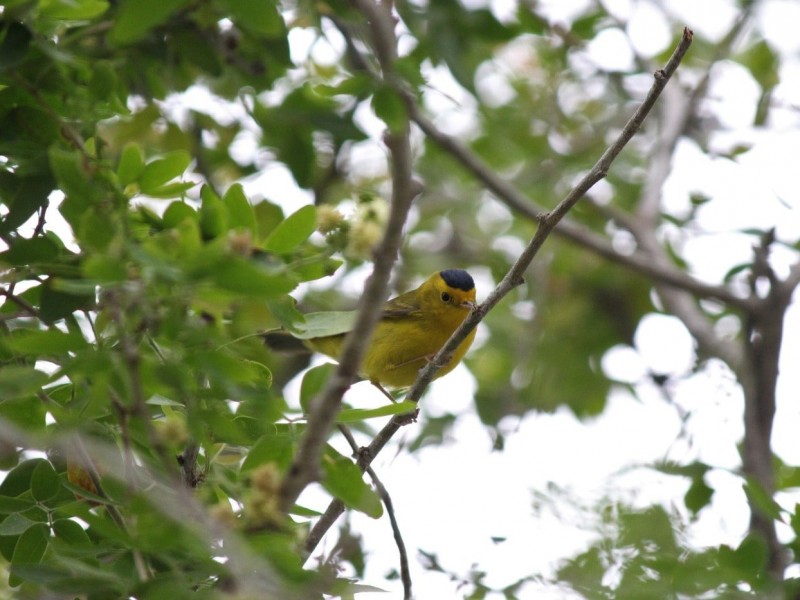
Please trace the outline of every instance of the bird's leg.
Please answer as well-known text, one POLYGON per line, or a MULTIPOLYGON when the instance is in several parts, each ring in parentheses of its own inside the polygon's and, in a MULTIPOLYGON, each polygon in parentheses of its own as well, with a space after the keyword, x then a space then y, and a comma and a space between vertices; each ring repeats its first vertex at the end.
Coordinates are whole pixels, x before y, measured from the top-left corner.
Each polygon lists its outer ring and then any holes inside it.
POLYGON ((397 403, 395 399, 377 380, 370 380, 370 383, 374 386, 393 403, 397 403))

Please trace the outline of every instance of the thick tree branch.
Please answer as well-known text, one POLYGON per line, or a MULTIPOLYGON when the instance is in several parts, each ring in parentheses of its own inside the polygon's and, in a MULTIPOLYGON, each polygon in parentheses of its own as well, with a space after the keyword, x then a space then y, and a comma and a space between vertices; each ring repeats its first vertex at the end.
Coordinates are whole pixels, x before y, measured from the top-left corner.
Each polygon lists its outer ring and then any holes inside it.
MULTIPOLYGON (((614 160, 640 127, 692 43, 692 31, 685 27, 682 39, 664 69, 656 72, 654 82, 644 101, 628 122, 616 140, 603 154, 595 165, 553 210, 540 216, 538 229, 523 252, 498 285, 481 304, 473 310, 445 344, 421 371, 405 399, 417 402, 439 368, 446 363, 454 350, 478 324, 493 307, 512 290, 523 282, 523 274, 550 234, 567 213, 593 185, 605 176, 614 160)), ((394 416, 376 436, 370 445, 360 453, 358 463, 363 470, 367 467, 396 432, 404 425, 413 420, 415 414, 394 416)), ((335 499, 329 506, 320 522, 332 525, 343 509, 341 504, 335 499)), ((325 533, 319 529, 319 521, 312 531, 313 539, 318 542, 325 533)), ((315 545, 310 544, 310 535, 306 545, 307 551, 312 551, 315 545)))
MULTIPOLYGON (((374 270, 366 282, 353 329, 345 340, 337 369, 318 398, 313 402, 305 432, 299 446, 292 465, 283 480, 279 494, 281 511, 288 511, 308 484, 319 478, 319 462, 323 448, 340 408, 342 396, 354 380, 367 342, 379 318, 381 309, 387 297, 388 281, 402 241, 402 232, 411 204, 422 188, 412 177, 412 158, 408 122, 402 130, 387 134, 384 140, 390 152, 392 184, 391 209, 384 236, 374 253, 374 270)), ((364 13, 369 22, 384 80, 391 83, 394 78, 393 65, 396 42, 391 14, 367 0, 354 0, 354 4, 364 13)))

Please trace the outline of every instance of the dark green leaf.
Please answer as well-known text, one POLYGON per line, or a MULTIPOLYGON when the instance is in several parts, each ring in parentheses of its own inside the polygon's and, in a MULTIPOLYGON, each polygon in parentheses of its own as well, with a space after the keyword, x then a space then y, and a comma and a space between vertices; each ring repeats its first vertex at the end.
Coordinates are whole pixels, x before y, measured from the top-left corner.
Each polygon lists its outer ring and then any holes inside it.
POLYGON ((33 501, 22 498, 4 496, 0 496, 0 514, 7 514, 21 512, 30 508, 34 505, 33 501))
POLYGON ((71 546, 89 546, 91 542, 85 530, 75 521, 68 519, 58 519, 53 522, 53 530, 56 537, 71 546))
POLYGON ((11 470, 0 484, 0 495, 15 497, 29 490, 33 472, 38 465, 45 460, 41 458, 37 458, 24 461, 11 470))
POLYGON ((12 266, 21 266, 53 261, 58 255, 59 251, 59 247, 50 237, 44 236, 39 236, 32 238, 19 238, 15 239, 9 249, 4 252, 0 253, 0 263, 4 263, 12 266))
MULTIPOLYGON (((0 197, 9 209, 8 213, 1 218, 0 225, 0 233, 9 233, 22 225, 38 210, 47 204, 49 195, 55 187, 56 183, 49 172, 48 173, 30 177, 18 176, 13 179, 13 189, 5 193, 0 193, 0 197)), ((2 176, 2 171, 0 171, 0 179, 2 176)))
POLYGON ((43 461, 36 466, 33 472, 31 482, 31 492, 34 498, 40 502, 45 502, 51 499, 57 495, 61 487, 60 479, 50 463, 46 461, 43 461))
POLYGON ((188 0, 126 0, 121 3, 118 15, 109 34, 109 38, 113 43, 121 45, 129 44, 138 40, 148 34, 150 30, 164 22, 177 10, 188 3, 188 0))
MULTIPOLYGON (((78 310, 87 310, 93 307, 95 302, 94 288, 89 293, 81 294, 70 293, 57 288, 58 279, 50 278, 41 286, 40 317, 44 323, 51 324, 69 316, 78 310)), ((115 261, 118 267, 124 270, 124 266, 119 261, 115 261)))
POLYGON ((20 23, 6 21, 3 28, 0 31, 0 72, 1 72, 13 66, 24 58, 28 50, 32 36, 30 31, 27 27, 20 23))
POLYGON ((688 509, 695 515, 703 508, 709 504, 714 493, 714 489, 707 485, 703 477, 694 479, 689 489, 684 496, 684 501, 688 509))
POLYGON ((38 564, 44 555, 49 539, 48 527, 40 523, 26 529, 17 542, 11 562, 12 566, 12 571, 9 577, 9 585, 15 587, 21 584, 23 580, 13 572, 13 567, 17 565, 23 565, 38 564))
POLYGON ((272 2, 244 2, 237 0, 223 0, 222 3, 231 14, 233 22, 245 29, 249 29, 268 37, 278 37, 285 33, 285 24, 276 4, 272 2))

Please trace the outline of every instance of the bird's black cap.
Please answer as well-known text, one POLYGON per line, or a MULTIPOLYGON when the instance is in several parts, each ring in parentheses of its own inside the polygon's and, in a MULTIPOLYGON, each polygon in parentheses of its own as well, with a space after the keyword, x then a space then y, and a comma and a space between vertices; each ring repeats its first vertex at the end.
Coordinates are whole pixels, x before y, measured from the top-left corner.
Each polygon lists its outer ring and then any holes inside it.
POLYGON ((458 269, 448 269, 440 272, 440 275, 445 282, 451 287, 465 291, 470 291, 475 287, 473 279, 466 271, 458 269))

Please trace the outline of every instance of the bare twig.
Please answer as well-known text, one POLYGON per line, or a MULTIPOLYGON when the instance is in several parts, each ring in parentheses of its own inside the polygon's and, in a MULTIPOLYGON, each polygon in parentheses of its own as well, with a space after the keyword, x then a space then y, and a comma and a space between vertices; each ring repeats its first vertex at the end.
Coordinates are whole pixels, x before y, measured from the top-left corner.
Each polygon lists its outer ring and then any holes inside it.
MULTIPOLYGON (((410 600, 412 597, 412 583, 411 579, 407 553, 400 528, 397 520, 392 500, 388 491, 377 475, 372 467, 367 467, 366 471, 369 475, 375 486, 385 506, 390 522, 399 555, 401 580, 403 584, 404 592, 404 600, 410 600)), ((344 425, 339 425, 338 428, 347 441, 356 457, 360 454, 361 450, 349 429, 344 425)))
MULTIPOLYGON (((388 134, 384 139, 391 155, 392 187, 391 209, 384 237, 374 252, 374 269, 367 281, 360 302, 355 324, 345 340, 336 372, 328 381, 321 395, 313 402, 306 429, 291 467, 284 477, 279 494, 281 510, 288 511, 308 484, 319 477, 319 462, 322 449, 340 408, 342 396, 354 380, 366 344, 379 317, 382 306, 387 296, 388 280, 402 240, 402 232, 411 204, 420 191, 420 185, 412 179, 412 158, 408 124, 402 130, 388 134)), ((394 86, 393 64, 396 42, 391 14, 376 6, 369 0, 354 0, 355 5, 368 19, 384 80, 394 86)))
MULTIPOLYGON (((439 368, 446 363, 454 350, 500 300, 523 281, 523 274, 547 238, 566 214, 596 182, 603 178, 617 156, 639 128, 688 50, 692 41, 692 31, 685 27, 683 36, 664 69, 657 71, 654 82, 644 101, 628 122, 616 140, 603 154, 596 164, 552 211, 539 216, 539 227, 530 242, 503 279, 482 304, 474 309, 439 351, 422 370, 406 396, 406 400, 417 402, 439 368)), ((360 452, 358 464, 364 470, 396 432, 416 416, 407 414, 394 416, 366 448, 360 452)), ((344 508, 340 503, 334 499, 324 514, 324 522, 332 524, 344 508)), ((319 529, 319 521, 312 531, 314 539, 318 542, 325 533, 319 529)), ((315 547, 307 540, 306 549, 310 552, 315 547)))

